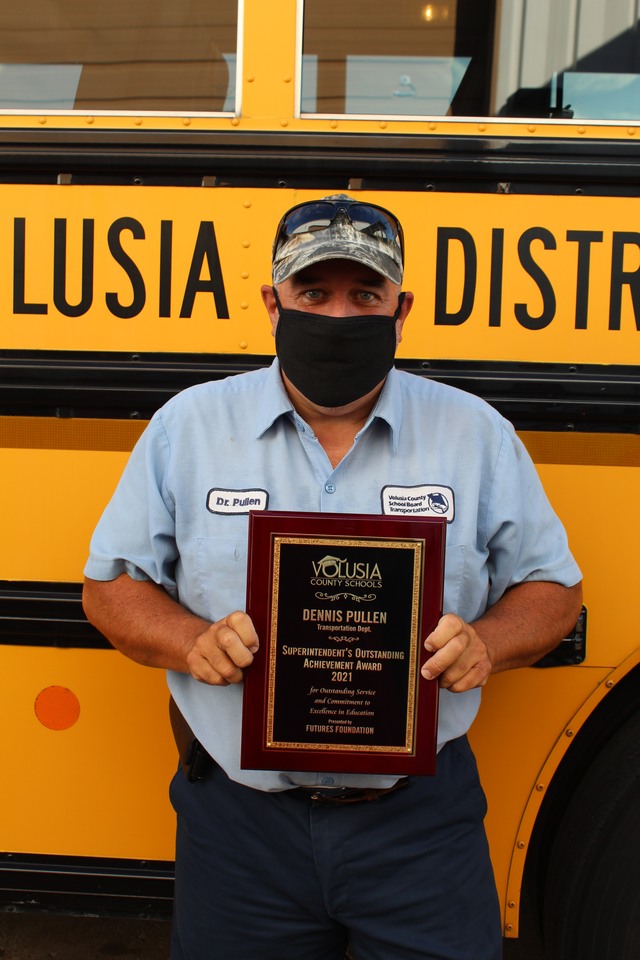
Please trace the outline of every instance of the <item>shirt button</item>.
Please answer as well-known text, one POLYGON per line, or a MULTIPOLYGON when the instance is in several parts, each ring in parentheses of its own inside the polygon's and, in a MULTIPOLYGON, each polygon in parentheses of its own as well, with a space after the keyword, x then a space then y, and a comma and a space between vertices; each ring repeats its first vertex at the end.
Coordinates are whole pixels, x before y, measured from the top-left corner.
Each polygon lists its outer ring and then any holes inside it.
POLYGON ((336 488, 334 484, 330 482, 329 482, 325 484, 325 491, 329 494, 333 494, 336 490, 336 488))
POLYGON ((331 777, 323 777, 321 781, 322 785, 326 786, 330 786, 334 784, 335 780, 331 777))

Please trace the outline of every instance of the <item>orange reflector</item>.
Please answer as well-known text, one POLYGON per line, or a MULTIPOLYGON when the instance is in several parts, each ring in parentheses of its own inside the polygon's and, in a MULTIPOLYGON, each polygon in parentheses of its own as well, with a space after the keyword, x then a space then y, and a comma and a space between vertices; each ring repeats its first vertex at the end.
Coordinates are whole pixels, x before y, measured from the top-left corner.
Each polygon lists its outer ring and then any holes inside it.
POLYGON ((45 727, 54 730, 62 730, 67 729, 75 724, 80 714, 80 702, 74 693, 68 689, 60 686, 51 686, 41 691, 35 699, 35 712, 38 719, 45 727))

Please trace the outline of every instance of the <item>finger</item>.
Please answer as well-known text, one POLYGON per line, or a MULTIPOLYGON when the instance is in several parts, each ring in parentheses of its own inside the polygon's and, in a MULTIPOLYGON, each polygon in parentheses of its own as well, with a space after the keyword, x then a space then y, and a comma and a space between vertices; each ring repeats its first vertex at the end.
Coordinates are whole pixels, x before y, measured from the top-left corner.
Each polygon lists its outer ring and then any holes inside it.
MULTIPOLYGON (((192 652, 187 659, 190 674, 198 681, 206 684, 218 686, 228 686, 232 681, 223 676, 217 669, 215 669, 206 657, 200 654, 194 655, 192 652)), ((240 680, 242 677, 242 672, 236 668, 230 668, 237 671, 240 680)))
POLYGON ((432 656, 424 663, 421 671, 423 676, 427 679, 434 679, 440 676, 454 664, 463 654, 466 648, 466 642, 462 635, 458 634, 452 638, 432 656))
POLYGON ((258 639, 251 619, 241 611, 237 611, 211 625, 198 637, 187 658, 189 671, 194 678, 213 685, 226 685, 240 682, 243 677, 243 670, 253 662, 254 653, 258 647, 258 639))
POLYGON ((231 660, 224 650, 219 647, 214 639, 209 635, 210 631, 197 640, 197 643, 187 656, 187 666, 190 674, 197 680, 214 685, 225 685, 241 682, 243 675, 243 670, 231 660))
POLYGON ((221 662, 214 652, 216 646, 232 666, 244 669, 253 662, 254 654, 250 647, 257 649, 257 638, 250 619, 246 618, 247 622, 239 618, 247 616, 240 614, 233 614, 209 628, 213 635, 211 639, 214 645, 212 663, 223 675, 227 676, 227 665, 224 658, 221 662), (220 670, 220 663, 224 669, 220 670))
POLYGON ((237 634, 244 645, 252 654, 256 653, 259 647, 259 640, 252 621, 246 612, 242 611, 236 611, 225 618, 227 623, 237 634))
POLYGON ((430 653, 440 649, 458 634, 462 632, 467 625, 460 617, 454 614, 446 614, 442 616, 434 630, 427 638, 425 642, 425 647, 430 653))
POLYGON ((486 684, 490 671, 488 668, 488 661, 479 661, 471 665, 469 669, 459 670, 457 664, 452 668, 441 675, 439 679, 439 686, 452 692, 457 693, 484 686, 486 684))

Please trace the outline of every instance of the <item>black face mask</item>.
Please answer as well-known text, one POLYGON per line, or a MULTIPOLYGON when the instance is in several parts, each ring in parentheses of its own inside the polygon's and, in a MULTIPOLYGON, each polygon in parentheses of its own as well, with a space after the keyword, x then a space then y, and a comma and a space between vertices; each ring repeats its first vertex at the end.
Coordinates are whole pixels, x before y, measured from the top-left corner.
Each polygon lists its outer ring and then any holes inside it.
POLYGON ((384 379, 393 365, 396 347, 396 325, 404 298, 404 292, 399 295, 397 308, 393 316, 373 315, 360 315, 349 317, 336 317, 283 308, 274 287, 279 316, 275 339, 277 355, 282 369, 293 385, 309 400, 318 406, 335 407, 346 405, 366 395, 384 379))

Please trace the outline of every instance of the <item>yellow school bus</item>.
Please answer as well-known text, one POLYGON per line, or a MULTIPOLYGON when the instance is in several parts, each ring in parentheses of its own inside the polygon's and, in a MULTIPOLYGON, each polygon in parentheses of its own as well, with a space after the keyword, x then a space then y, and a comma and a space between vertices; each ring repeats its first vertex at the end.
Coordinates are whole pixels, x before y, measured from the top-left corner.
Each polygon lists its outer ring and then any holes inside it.
POLYGON ((636 5, 623 0, 437 0, 353 1, 302 0, 25 0, 0 11, 0 482, 4 507, 0 578, 0 703, 3 785, 0 795, 0 884, 3 908, 167 915, 171 899, 173 820, 166 789, 176 763, 163 673, 140 667, 113 651, 82 617, 80 588, 90 535, 146 422, 163 401, 190 384, 269 364, 274 346, 258 290, 269 279, 271 234, 283 210, 305 199, 342 191, 397 212, 407 236, 406 286, 417 298, 397 359, 399 367, 478 393, 512 420, 529 449, 584 574, 585 608, 574 632, 542 664, 491 678, 472 736, 489 802, 488 830, 507 939, 518 937, 524 902, 529 924, 539 925, 553 960, 628 960, 639 955, 640 639, 637 626, 640 451, 638 434, 640 334, 640 85, 636 5))

